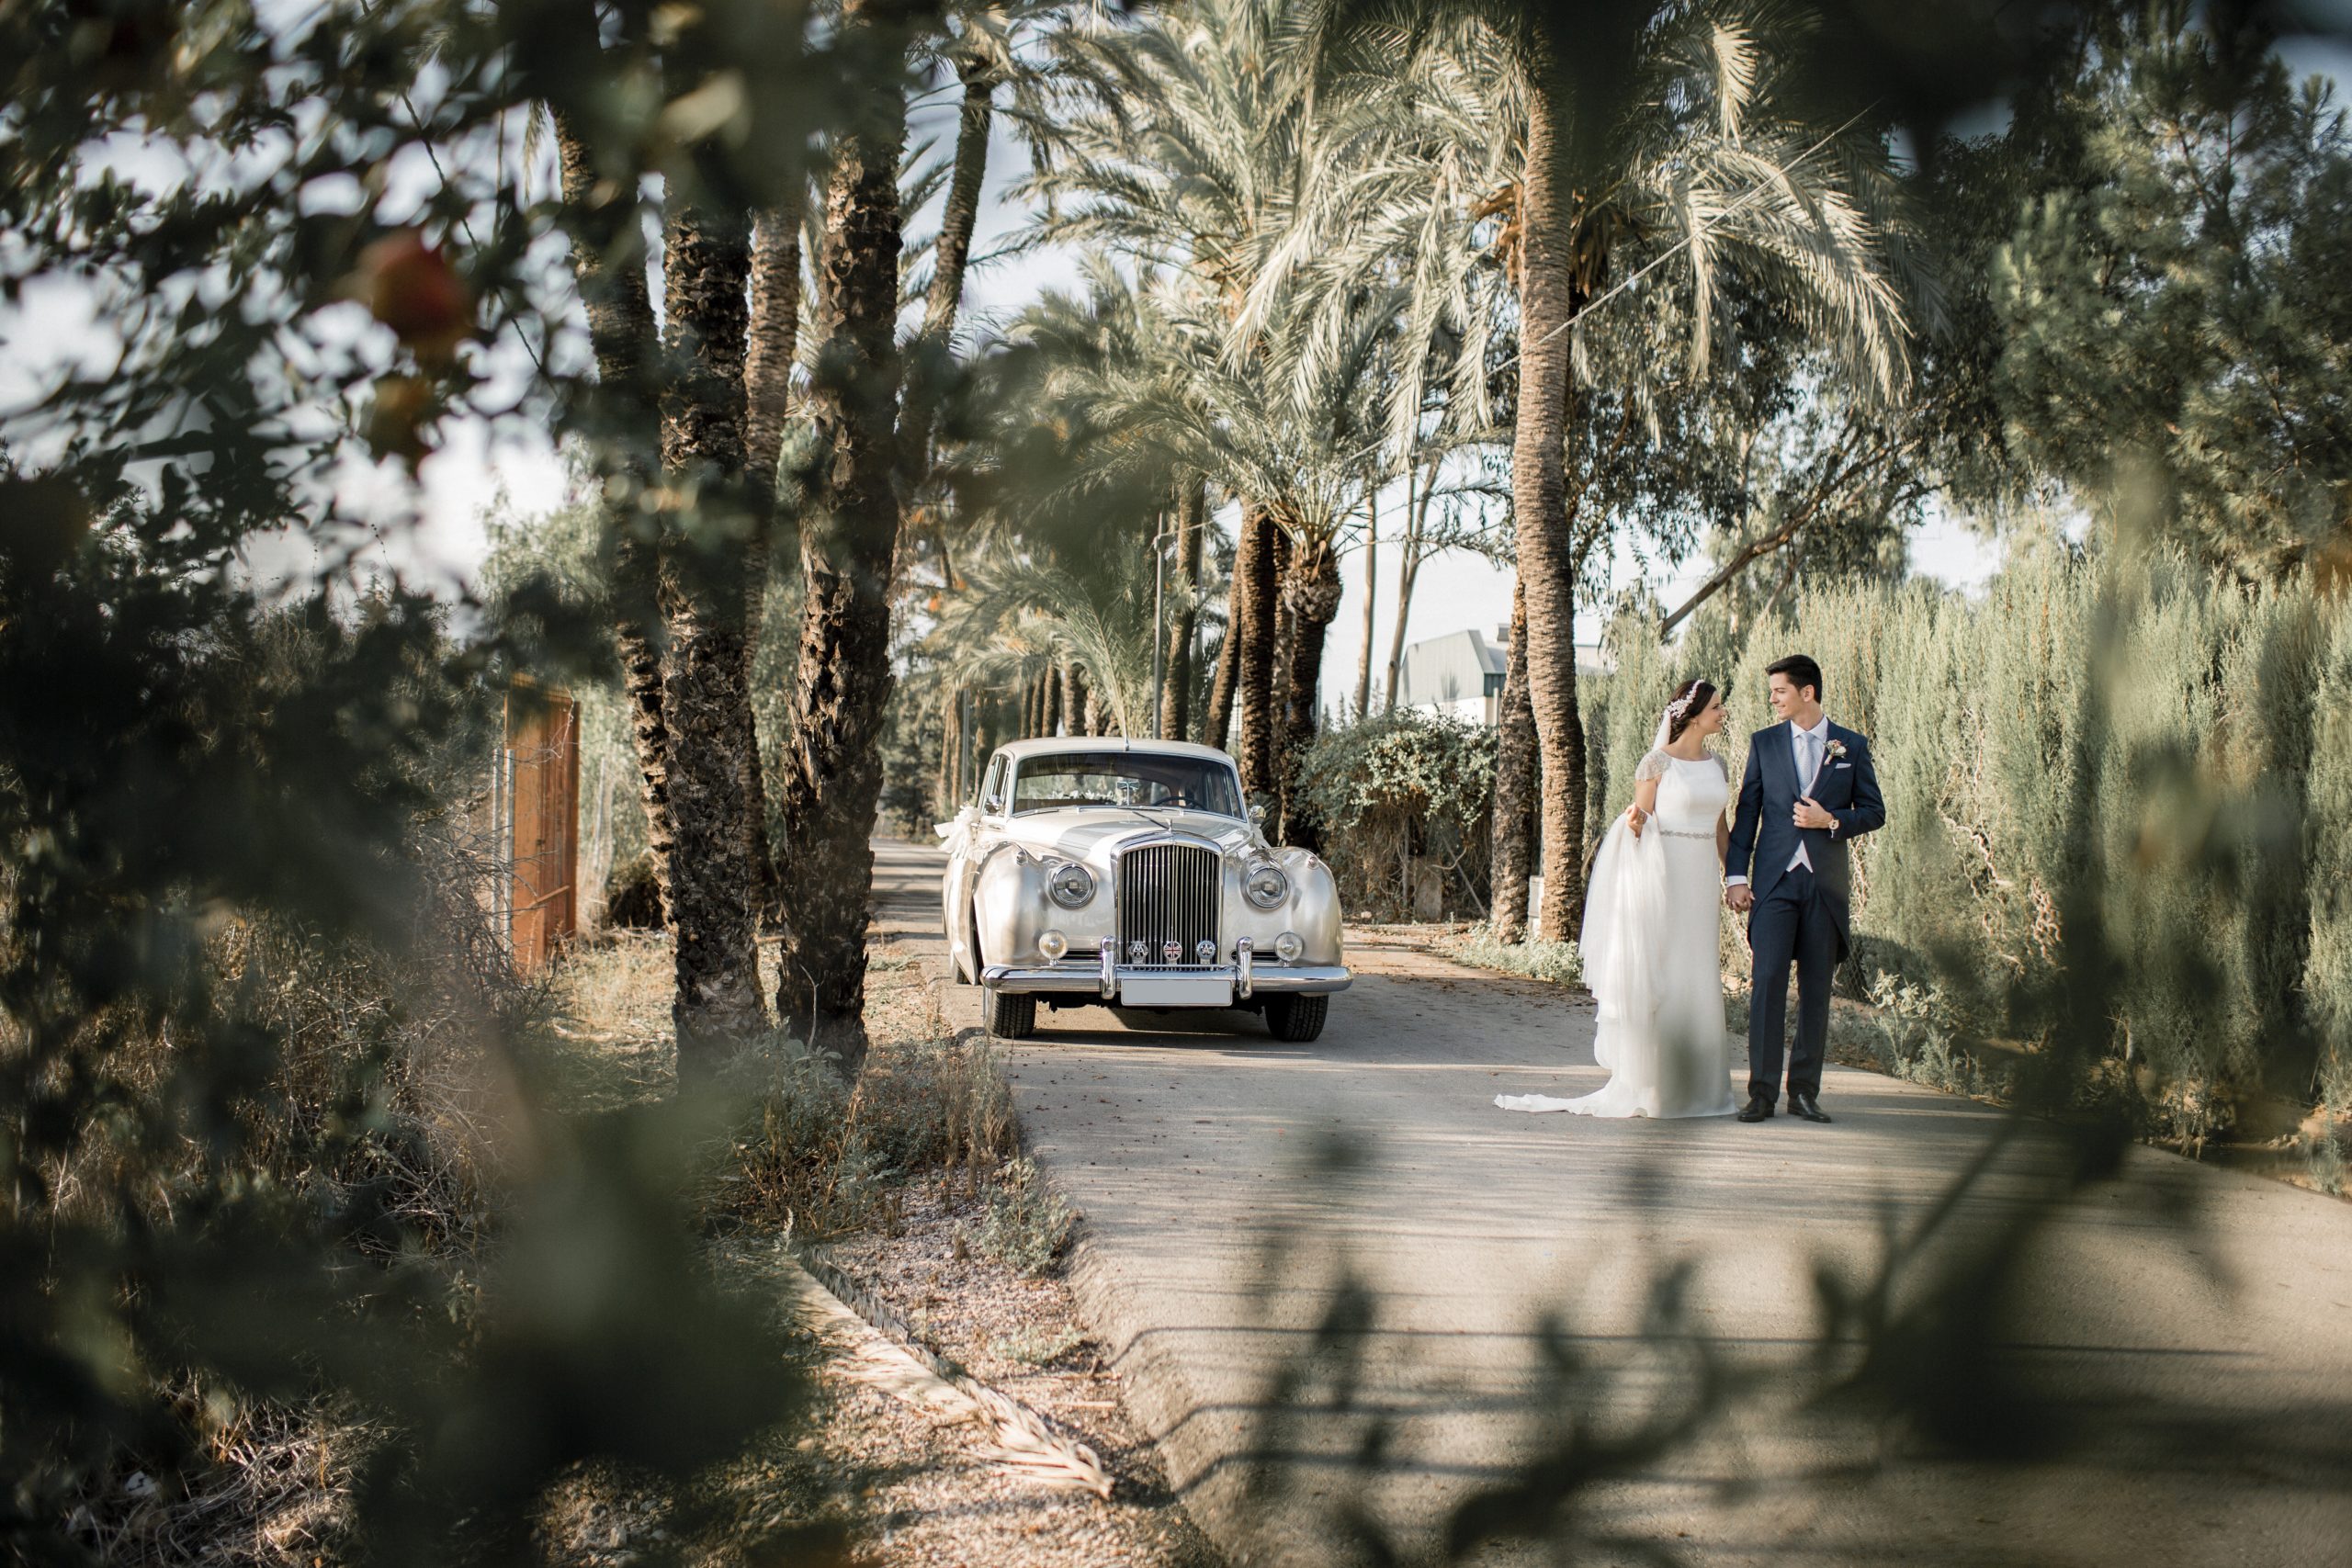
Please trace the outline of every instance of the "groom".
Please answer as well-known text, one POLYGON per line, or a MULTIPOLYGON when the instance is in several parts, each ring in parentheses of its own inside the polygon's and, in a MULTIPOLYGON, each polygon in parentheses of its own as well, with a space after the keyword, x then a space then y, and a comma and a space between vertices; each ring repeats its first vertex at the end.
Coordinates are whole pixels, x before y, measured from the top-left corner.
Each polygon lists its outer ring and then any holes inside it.
POLYGON ((1725 860, 1725 902, 1734 912, 1747 912, 1754 969, 1749 1021, 1749 1100, 1738 1120, 1757 1122, 1772 1116, 1781 1082, 1789 971, 1796 967, 1799 999, 1797 1040, 1788 1068, 1790 1111, 1809 1122, 1828 1122, 1817 1101, 1825 1056, 1833 974, 1849 948, 1851 896, 1848 845, 1853 838, 1883 826, 1885 811, 1864 737, 1827 722, 1821 706, 1822 673, 1814 659, 1798 654, 1768 666, 1771 708, 1784 721, 1752 736, 1725 860))

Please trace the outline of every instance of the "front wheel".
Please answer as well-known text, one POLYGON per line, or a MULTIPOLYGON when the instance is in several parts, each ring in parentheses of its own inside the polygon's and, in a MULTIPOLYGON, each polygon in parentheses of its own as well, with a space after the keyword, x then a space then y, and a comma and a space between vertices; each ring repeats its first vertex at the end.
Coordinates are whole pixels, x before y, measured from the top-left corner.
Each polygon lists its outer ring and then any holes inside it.
POLYGON ((1310 1043, 1319 1036, 1327 1018, 1329 998, 1326 995, 1306 995, 1289 994, 1266 997, 1263 1010, 1270 1033, 1276 1039, 1287 1043, 1310 1043))
POLYGON ((1027 1038, 1035 1032, 1036 997, 1033 994, 1015 995, 994 991, 989 1010, 989 1032, 997 1037, 1009 1040, 1027 1038))

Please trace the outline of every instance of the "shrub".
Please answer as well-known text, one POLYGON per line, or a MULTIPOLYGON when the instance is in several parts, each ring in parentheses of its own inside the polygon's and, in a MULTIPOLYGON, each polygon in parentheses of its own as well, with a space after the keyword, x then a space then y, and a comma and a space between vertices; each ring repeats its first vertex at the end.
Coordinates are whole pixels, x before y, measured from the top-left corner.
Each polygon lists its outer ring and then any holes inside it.
POLYGON ((997 1172, 998 1184, 973 1242, 982 1253, 1030 1278, 1041 1277, 1051 1271, 1069 1244, 1079 1214, 1046 1183, 1032 1159, 1024 1156, 1009 1161, 997 1172))
POLYGON ((1496 731, 1406 708, 1318 734, 1300 767, 1299 808, 1323 829, 1325 851, 1347 908, 1395 919, 1411 914, 1414 862, 1433 860, 1443 873, 1446 906, 1486 908, 1491 859, 1490 826, 1496 764, 1496 731))
POLYGON ((717 1167, 712 1206, 720 1213, 788 1225, 800 1235, 820 1237, 854 1228, 872 1215, 892 1186, 921 1171, 989 1170, 1013 1152, 1016 1136, 1010 1093, 984 1039, 968 1044, 945 1040, 872 1055, 854 1085, 844 1083, 833 1059, 789 1040, 766 1043, 741 1054, 722 1071, 721 1088, 742 1096, 751 1108, 730 1134, 717 1167))
POLYGON ((2308 864, 2337 870, 2310 879, 2311 916, 2309 943, 2300 990, 2309 1004, 2317 1038, 2317 1072, 2322 1103, 2338 1111, 2352 1108, 2352 882, 2340 870, 2352 864, 2352 615, 2339 614, 2322 656, 2315 682, 2311 765, 2306 788, 2309 836, 2306 853, 2308 864))
POLYGON ((1580 952, 1574 942, 1543 941, 1532 936, 1515 944, 1501 942, 1487 924, 1478 923, 1461 934, 1442 938, 1438 945, 1450 955, 1467 964, 1566 986, 1582 986, 1580 952))

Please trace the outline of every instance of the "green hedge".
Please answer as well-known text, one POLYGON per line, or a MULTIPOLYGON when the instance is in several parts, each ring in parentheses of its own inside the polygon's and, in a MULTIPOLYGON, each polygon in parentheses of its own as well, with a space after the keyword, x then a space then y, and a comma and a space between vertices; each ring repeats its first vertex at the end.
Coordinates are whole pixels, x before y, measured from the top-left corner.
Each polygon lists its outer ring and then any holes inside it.
POLYGON ((1323 857, 1333 869, 1348 915, 1394 919, 1410 915, 1412 870, 1417 863, 1440 868, 1446 910, 1485 915, 1491 860, 1490 820, 1496 772, 1497 733, 1492 729, 1407 708, 1318 733, 1300 769, 1299 807, 1321 829, 1323 857))
MULTIPOLYGON (((1663 649, 1636 624, 1615 629, 1613 676, 1590 683, 1586 706, 1608 739, 1596 748, 1594 824, 1618 808, 1665 694, 1682 677, 1728 680, 1732 722, 1721 747, 1736 779, 1745 766, 1747 735, 1770 723, 1762 667, 1785 652, 1808 651, 1823 664, 1830 716, 1871 736, 1890 819, 1856 849, 1858 961, 1840 982, 1859 991, 1880 976, 1938 987, 1967 1030, 2029 1034, 2051 1014, 2030 1009, 2080 974, 2085 929, 2095 929, 2112 1017, 2093 1052, 2143 1070, 2192 1134, 2210 1128, 2219 1090, 2250 1087, 2352 1099, 2352 893, 2342 872, 2352 857, 2352 613, 2301 583, 2254 590, 2168 558, 2125 568, 2048 549, 2015 564, 1973 595, 1917 583, 1818 591, 1747 637, 1703 613, 1676 646, 1663 649)), ((1726 963, 1739 964, 1737 932, 1726 922, 1726 963)))

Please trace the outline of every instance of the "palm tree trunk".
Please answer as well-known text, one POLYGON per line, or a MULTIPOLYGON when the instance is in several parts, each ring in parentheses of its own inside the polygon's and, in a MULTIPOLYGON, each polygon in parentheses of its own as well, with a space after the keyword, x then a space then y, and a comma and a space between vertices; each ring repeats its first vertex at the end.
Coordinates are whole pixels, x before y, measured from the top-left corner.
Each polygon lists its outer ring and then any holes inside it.
MULTIPOLYGON (((776 505, 776 468, 788 414, 790 378, 796 356, 800 295, 800 214, 797 206, 762 211, 754 219, 751 269, 751 315, 744 370, 746 402, 746 479, 755 515, 745 567, 746 680, 749 688, 779 519, 776 505)), ((747 739, 749 819, 754 835, 753 856, 762 930, 781 930, 780 890, 791 845, 771 835, 762 754, 756 731, 747 739)), ((754 711, 747 702, 743 715, 752 720, 754 711)), ((789 692, 785 722, 791 725, 789 692)))
POLYGON ((1394 618, 1387 665, 1387 688, 1384 711, 1393 712, 1397 705, 1403 657, 1419 570, 1424 558, 1423 542, 1430 497, 1434 494, 1437 465, 1434 461, 1428 480, 1421 484, 1418 502, 1415 498, 1416 472, 1408 466, 1407 473, 1407 530, 1400 547, 1401 564, 1397 603, 1394 618))
MULTIPOLYGON (((673 1010, 681 1080, 706 1074, 725 1044, 765 1030, 768 1021, 758 974, 756 887, 749 787, 752 739, 744 580, 746 546, 723 529, 704 529, 700 539, 674 538, 662 553, 658 594, 668 636, 662 698, 670 761, 669 793, 675 833, 671 893, 676 980, 673 1010)), ((698 166, 692 193, 673 180, 664 223, 665 307, 671 374, 662 397, 662 457, 671 482, 708 508, 740 504, 745 462, 748 223, 713 193, 707 170, 698 166)))
POLYGON ((1565 443, 1573 411, 1569 328, 1582 302, 1571 251, 1572 222, 1551 95, 1530 94, 1526 175, 1522 186, 1524 249, 1521 284, 1521 362, 1512 461, 1513 501, 1527 622, 1528 682, 1541 763, 1542 858, 1545 872, 1537 931, 1547 941, 1570 941, 1577 933, 1583 903, 1584 741, 1577 695, 1575 618, 1577 552, 1565 470, 1565 443))
POLYGON ((1190 724, 1192 687, 1192 650, 1197 618, 1193 597, 1198 589, 1206 513, 1205 486, 1196 478, 1183 481, 1179 501, 1178 581, 1183 595, 1183 606, 1170 618, 1164 659, 1165 679, 1161 697, 1159 729, 1164 738, 1183 740, 1190 724))
POLYGON ((1001 80, 989 62, 966 56, 956 62, 964 88, 957 138, 940 229, 933 251, 933 273, 926 291, 923 323, 913 354, 904 371, 899 438, 899 457, 913 507, 901 544, 910 558, 919 548, 926 516, 938 557, 943 585, 955 586, 948 528, 952 508, 933 489, 933 444, 940 403, 950 374, 954 332, 967 274, 969 254, 986 175, 994 90, 1001 80))
POLYGON ((1506 680, 1499 705, 1497 776, 1491 823, 1493 859, 1491 925, 1498 941, 1519 942, 1525 935, 1537 773, 1537 739, 1529 691, 1527 615, 1523 585, 1515 581, 1506 680))
POLYGON ((942 818, 953 816, 959 805, 956 785, 960 773, 959 746, 961 734, 961 715, 962 694, 960 689, 951 687, 943 705, 943 720, 939 765, 935 780, 937 799, 942 818))
POLYGON ((1048 738, 1056 736, 1062 721, 1062 705, 1063 687, 1058 670, 1049 661, 1041 680, 1045 688, 1038 735, 1048 738))
MULTIPOLYGON (((891 692, 889 587, 901 517, 896 487, 899 363, 895 342, 901 229, 897 175, 905 132, 905 99, 894 81, 866 94, 866 117, 836 140, 819 262, 825 366, 808 397, 819 470, 809 478, 821 504, 812 508, 801 539, 805 596, 797 674, 798 728, 781 811, 786 836, 797 847, 797 885, 788 890, 779 1007, 794 1033, 813 1047, 835 1050, 852 1077, 862 1068, 867 1043, 863 1017, 873 831, 882 779, 881 750, 886 704, 891 692)), ((882 30, 869 0, 845 0, 841 28, 882 30)))
POLYGON ((943 347, 948 344, 960 306, 985 179, 992 115, 992 95, 1001 79, 989 62, 966 57, 956 62, 965 91, 960 112, 958 135, 938 239, 933 252, 934 272, 926 294, 924 334, 943 347))
POLYGON ((1279 529, 1263 509, 1245 502, 1232 582, 1227 639, 1235 645, 1235 703, 1238 709, 1239 743, 1235 753, 1242 787, 1247 793, 1270 793, 1273 785, 1274 709, 1273 705, 1276 603, 1275 541, 1279 529))
MULTIPOLYGON (((611 404, 614 423, 624 430, 625 464, 641 482, 652 476, 656 446, 652 353, 658 335, 648 292, 636 201, 596 197, 599 177, 593 154, 567 114, 554 113, 562 195, 573 224, 573 262, 597 367, 599 397, 611 404)), ((662 716, 661 632, 655 589, 659 547, 639 532, 646 521, 635 509, 608 504, 604 524, 617 611, 615 633, 650 855, 665 922, 668 919, 673 833, 668 794, 668 741, 662 716)))
POLYGON ((1226 634, 1220 640, 1217 660, 1212 680, 1207 723, 1202 738, 1204 743, 1225 750, 1231 734, 1237 672, 1238 643, 1228 623, 1226 634))
POLYGON ((1376 621, 1374 611, 1378 581, 1377 482, 1367 488, 1368 523, 1364 545, 1363 601, 1361 644, 1354 700, 1354 717, 1360 721, 1368 716, 1373 668, 1373 642, 1376 621))
POLYGON ((1282 591, 1289 628, 1287 656, 1291 661, 1281 755, 1282 840, 1312 850, 1320 847, 1319 834, 1299 808, 1295 797, 1299 772, 1317 730, 1319 716, 1319 676, 1329 626, 1338 613, 1342 595, 1342 581, 1331 539, 1321 537, 1295 546, 1282 591))
POLYGON ((998 732, 1001 708, 1001 701, 992 694, 984 693, 977 694, 972 763, 972 771, 976 781, 982 776, 1000 739, 998 732))
POLYGON ((1295 548, 1294 541, 1286 529, 1276 528, 1272 581, 1273 599, 1272 646, 1273 665, 1271 696, 1272 723, 1271 789, 1275 796, 1274 811, 1279 820, 1283 779, 1288 775, 1285 761, 1293 670, 1292 654, 1295 627, 1287 591, 1295 548))

